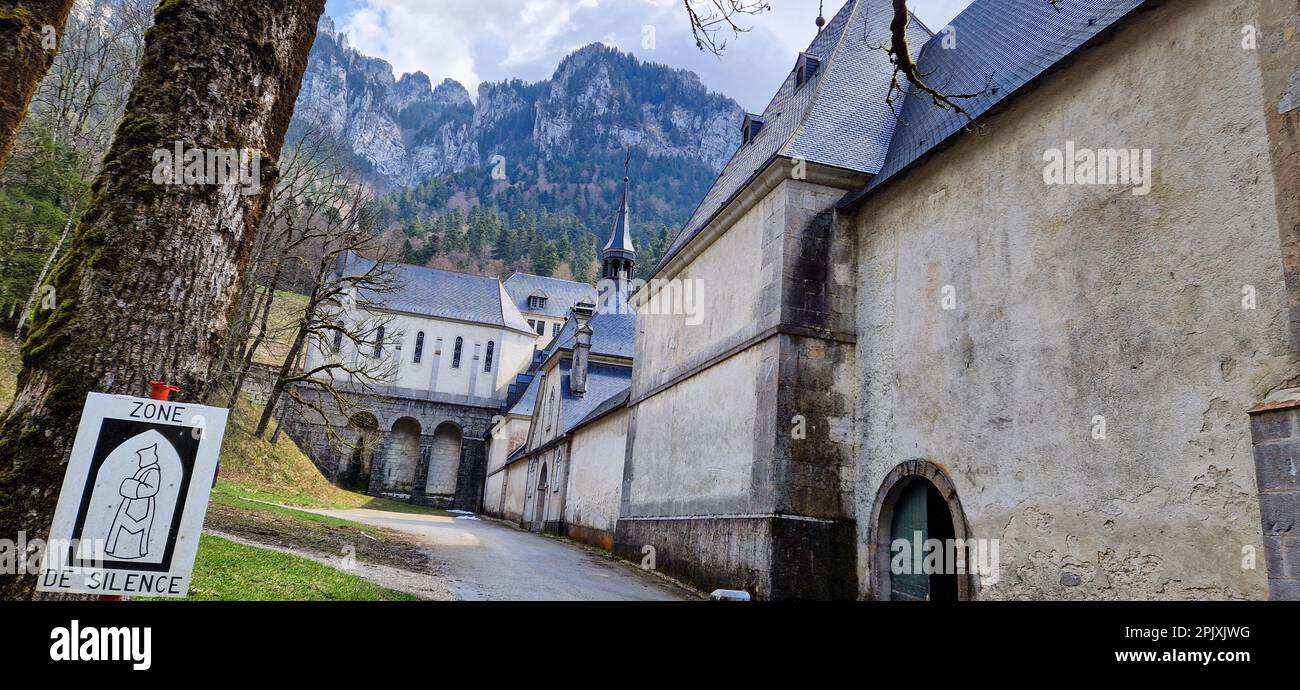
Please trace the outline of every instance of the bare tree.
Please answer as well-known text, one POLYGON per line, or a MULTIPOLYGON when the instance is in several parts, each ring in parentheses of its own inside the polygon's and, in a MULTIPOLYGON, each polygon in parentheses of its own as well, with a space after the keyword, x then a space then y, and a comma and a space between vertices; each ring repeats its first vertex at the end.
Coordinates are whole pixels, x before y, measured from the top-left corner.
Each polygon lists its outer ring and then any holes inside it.
POLYGON ((727 42, 718 35, 729 31, 734 37, 747 32, 751 29, 738 23, 739 17, 746 15, 754 15, 771 10, 770 0, 683 0, 683 4, 689 20, 692 32, 697 48, 719 55, 725 51, 727 42))
POLYGON ((304 274, 305 252, 325 234, 313 230, 330 203, 337 201, 337 184, 345 179, 346 167, 336 141, 318 129, 310 128, 287 147, 282 157, 282 172, 261 222, 248 269, 241 279, 239 298, 221 362, 205 387, 205 397, 228 388, 228 407, 234 407, 257 357, 263 347, 289 335, 277 332, 283 326, 272 321, 279 290, 286 282, 304 274))
MULTIPOLYGON (((907 0, 892 0, 894 13, 890 27, 890 43, 886 50, 894 67, 890 88, 885 99, 891 108, 896 110, 897 100, 900 96, 926 96, 937 107, 955 112, 965 117, 969 124, 974 118, 958 101, 979 97, 988 91, 992 78, 978 91, 963 93, 946 93, 947 87, 931 85, 928 80, 930 75, 921 73, 910 47, 907 35, 907 25, 913 20, 907 0)), ((1058 0, 1038 0, 1047 3, 1059 11, 1058 0)))
POLYGON ((355 396, 372 393, 375 386, 391 381, 394 369, 386 351, 393 339, 387 331, 391 320, 381 312, 381 297, 398 289, 391 263, 361 259, 358 253, 377 251, 379 235, 371 224, 371 229, 331 237, 319 257, 315 285, 291 346, 279 371, 256 432, 260 436, 266 433, 281 397, 288 397, 298 410, 311 412, 326 429, 332 445, 340 445, 341 439, 332 421, 336 416, 347 419, 355 408, 355 396), (309 366, 300 366, 308 347, 313 347, 322 355, 309 366))
MULTIPOLYGON (((89 187, 110 144, 113 131, 121 117, 144 52, 144 35, 150 25, 156 0, 77 0, 75 13, 65 26, 65 34, 52 65, 32 99, 29 123, 39 122, 79 156, 85 185, 89 187)), ((51 248, 19 317, 14 337, 20 340, 51 269, 67 242, 84 198, 80 196, 66 200, 67 220, 60 236, 51 248)))
POLYGON ((144 34, 152 23, 152 15, 156 0, 78 0, 75 13, 66 25, 64 36, 49 72, 38 88, 31 105, 31 115, 42 121, 63 140, 84 155, 93 167, 110 146, 113 131, 123 112, 144 52, 144 34))
POLYGON ((0 170, 4 169, 19 128, 35 90, 55 57, 57 44, 75 0, 0 0, 0 170))

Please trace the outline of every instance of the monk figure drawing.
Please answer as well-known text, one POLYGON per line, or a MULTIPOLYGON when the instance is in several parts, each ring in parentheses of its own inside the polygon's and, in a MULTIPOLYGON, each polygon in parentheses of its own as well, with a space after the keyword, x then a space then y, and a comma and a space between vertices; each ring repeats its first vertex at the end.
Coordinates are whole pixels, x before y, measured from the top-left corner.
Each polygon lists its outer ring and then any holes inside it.
POLYGON ((162 478, 157 452, 159 446, 155 444, 136 452, 139 469, 120 484, 119 493, 123 499, 110 530, 106 551, 108 555, 120 559, 137 559, 148 555, 151 530, 156 511, 155 497, 158 493, 162 478))

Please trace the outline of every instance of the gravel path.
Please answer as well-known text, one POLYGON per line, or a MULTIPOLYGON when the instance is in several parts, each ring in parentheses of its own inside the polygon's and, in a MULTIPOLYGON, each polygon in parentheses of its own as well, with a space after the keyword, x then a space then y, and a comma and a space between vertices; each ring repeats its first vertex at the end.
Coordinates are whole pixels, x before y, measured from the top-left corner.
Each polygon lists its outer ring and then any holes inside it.
POLYGON ((677 601, 698 599, 696 595, 661 578, 631 566, 596 549, 589 549, 567 541, 541 536, 493 520, 463 519, 444 516, 386 512, 363 509, 311 511, 405 533, 431 548, 431 559, 457 600, 528 601, 677 601))

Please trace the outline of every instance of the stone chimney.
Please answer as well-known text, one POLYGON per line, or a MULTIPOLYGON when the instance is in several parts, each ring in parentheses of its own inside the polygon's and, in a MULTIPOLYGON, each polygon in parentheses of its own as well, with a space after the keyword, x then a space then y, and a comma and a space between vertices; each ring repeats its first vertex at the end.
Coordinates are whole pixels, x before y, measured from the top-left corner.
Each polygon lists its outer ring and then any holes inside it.
POLYGON ((580 397, 585 394, 587 387, 587 378, 593 331, 589 321, 581 323, 576 333, 576 342, 574 346, 573 364, 570 375, 570 391, 575 395, 580 397))
POLYGON ((571 308, 571 312, 580 326, 590 320, 594 315, 597 308, 596 304, 586 301, 578 302, 578 303, 571 308))

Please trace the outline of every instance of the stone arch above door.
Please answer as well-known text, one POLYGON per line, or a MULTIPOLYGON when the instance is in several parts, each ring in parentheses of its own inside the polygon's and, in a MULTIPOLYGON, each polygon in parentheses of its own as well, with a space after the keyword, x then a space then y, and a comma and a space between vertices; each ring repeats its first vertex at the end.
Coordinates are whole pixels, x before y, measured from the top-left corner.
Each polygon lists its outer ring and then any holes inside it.
MULTIPOLYGON (((952 524, 952 537, 960 543, 966 543, 973 538, 954 483, 941 467, 926 460, 918 459, 900 463, 882 480, 874 501, 871 516, 868 558, 871 568, 871 597, 880 600, 889 600, 892 596, 893 575, 891 569, 891 546, 894 511, 906 488, 919 481, 928 483, 942 500, 952 524)), ((975 600, 978 592, 975 578, 968 567, 966 573, 956 575, 957 599, 962 600, 975 600)))

